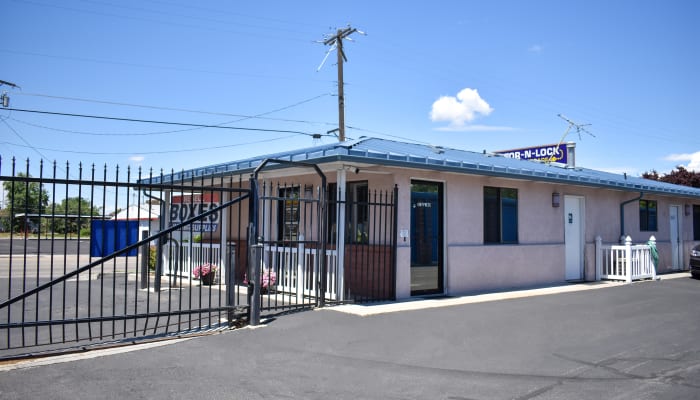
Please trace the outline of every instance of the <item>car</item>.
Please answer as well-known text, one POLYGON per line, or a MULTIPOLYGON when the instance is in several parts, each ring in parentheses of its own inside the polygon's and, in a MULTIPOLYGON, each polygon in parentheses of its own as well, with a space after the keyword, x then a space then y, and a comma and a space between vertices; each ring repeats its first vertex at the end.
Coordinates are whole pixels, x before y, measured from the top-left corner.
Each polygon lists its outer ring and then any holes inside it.
POLYGON ((696 245, 690 252, 690 272, 693 278, 700 279, 700 245, 696 245))

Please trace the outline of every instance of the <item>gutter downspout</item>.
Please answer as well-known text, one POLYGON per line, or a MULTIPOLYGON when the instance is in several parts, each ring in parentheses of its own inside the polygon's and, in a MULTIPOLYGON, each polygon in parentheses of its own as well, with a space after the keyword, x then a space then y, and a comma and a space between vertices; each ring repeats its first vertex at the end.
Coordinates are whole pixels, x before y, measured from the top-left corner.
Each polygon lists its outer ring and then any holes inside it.
POLYGON ((627 200, 628 201, 623 201, 620 205, 620 237, 621 242, 624 242, 625 233, 624 214, 624 206, 627 204, 637 201, 641 200, 644 194, 644 192, 640 192, 639 196, 633 199, 627 200))

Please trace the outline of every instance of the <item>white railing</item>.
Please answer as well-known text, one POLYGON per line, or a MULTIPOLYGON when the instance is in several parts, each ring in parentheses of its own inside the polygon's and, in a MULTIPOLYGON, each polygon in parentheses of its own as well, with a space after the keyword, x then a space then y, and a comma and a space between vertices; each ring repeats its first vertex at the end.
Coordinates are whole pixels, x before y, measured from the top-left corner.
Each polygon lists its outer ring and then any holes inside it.
POLYGON ((628 282, 644 279, 656 279, 656 270, 651 253, 651 246, 655 246, 655 238, 652 236, 649 244, 633 245, 630 236, 625 237, 625 245, 602 245, 602 239, 598 236, 596 239, 596 267, 597 275, 600 279, 621 280, 628 282))
POLYGON ((164 246, 163 253, 163 274, 170 275, 180 276, 184 278, 192 279, 192 269, 203 264, 210 263, 217 266, 217 275, 223 283, 225 271, 222 267, 222 261, 221 248, 220 244, 200 243, 188 243, 186 242, 179 245, 174 245, 169 243, 164 246))
MULTIPOLYGON (((320 249, 306 248, 301 242, 297 247, 286 247, 270 245, 264 245, 263 262, 263 276, 266 270, 273 271, 276 281, 275 290, 297 295, 297 302, 303 302, 303 296, 316 296, 320 266, 319 259, 320 249)), ((338 300, 338 250, 325 250, 327 274, 325 298, 331 300, 338 300)))

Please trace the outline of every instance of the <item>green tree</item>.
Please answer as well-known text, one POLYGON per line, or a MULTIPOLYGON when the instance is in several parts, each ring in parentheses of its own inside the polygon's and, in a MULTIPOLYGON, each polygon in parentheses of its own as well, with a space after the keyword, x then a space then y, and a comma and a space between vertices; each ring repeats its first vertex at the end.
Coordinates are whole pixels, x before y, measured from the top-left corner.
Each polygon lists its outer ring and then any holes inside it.
POLYGON ((58 233, 77 233, 82 230, 89 229, 89 218, 83 218, 90 216, 100 216, 100 207, 92 206, 89 201, 81 197, 70 197, 64 199, 53 207, 56 216, 63 216, 63 218, 54 218, 54 231, 58 233))
POLYGON ((660 176, 657 171, 653 170, 642 174, 643 178, 692 187, 696 188, 700 188, 700 172, 689 171, 682 166, 678 166, 677 169, 673 170, 667 174, 662 175, 660 176))
MULTIPOLYGON (((5 207, 4 217, 10 222, 12 230, 21 229, 27 229, 32 223, 32 217, 28 217, 27 214, 46 214, 49 196, 48 191, 44 189, 42 185, 37 182, 20 181, 7 181, 3 182, 3 188, 7 195, 7 200, 5 207), (22 217, 14 217, 18 214, 26 214, 22 217)), ((31 176, 21 172, 17 174, 17 178, 31 178, 31 176)))

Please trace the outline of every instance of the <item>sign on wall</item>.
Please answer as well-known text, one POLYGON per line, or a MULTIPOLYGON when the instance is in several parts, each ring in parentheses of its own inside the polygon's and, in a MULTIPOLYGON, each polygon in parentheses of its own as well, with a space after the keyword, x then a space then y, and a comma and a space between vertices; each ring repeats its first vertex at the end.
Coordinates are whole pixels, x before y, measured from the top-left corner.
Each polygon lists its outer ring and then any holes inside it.
MULTIPOLYGON (((219 193, 206 193, 204 194, 173 195, 171 200, 169 216, 170 220, 170 226, 181 223, 204 213, 219 206, 220 204, 219 193)), ((220 211, 218 211, 191 224, 192 231, 199 232, 215 232, 218 228, 220 211)))
POLYGON ((561 144, 556 144, 544 145, 533 147, 499 151, 495 151, 494 153, 503 155, 504 157, 528 160, 533 160, 549 162, 554 162, 567 164, 567 146, 566 142, 561 144))

